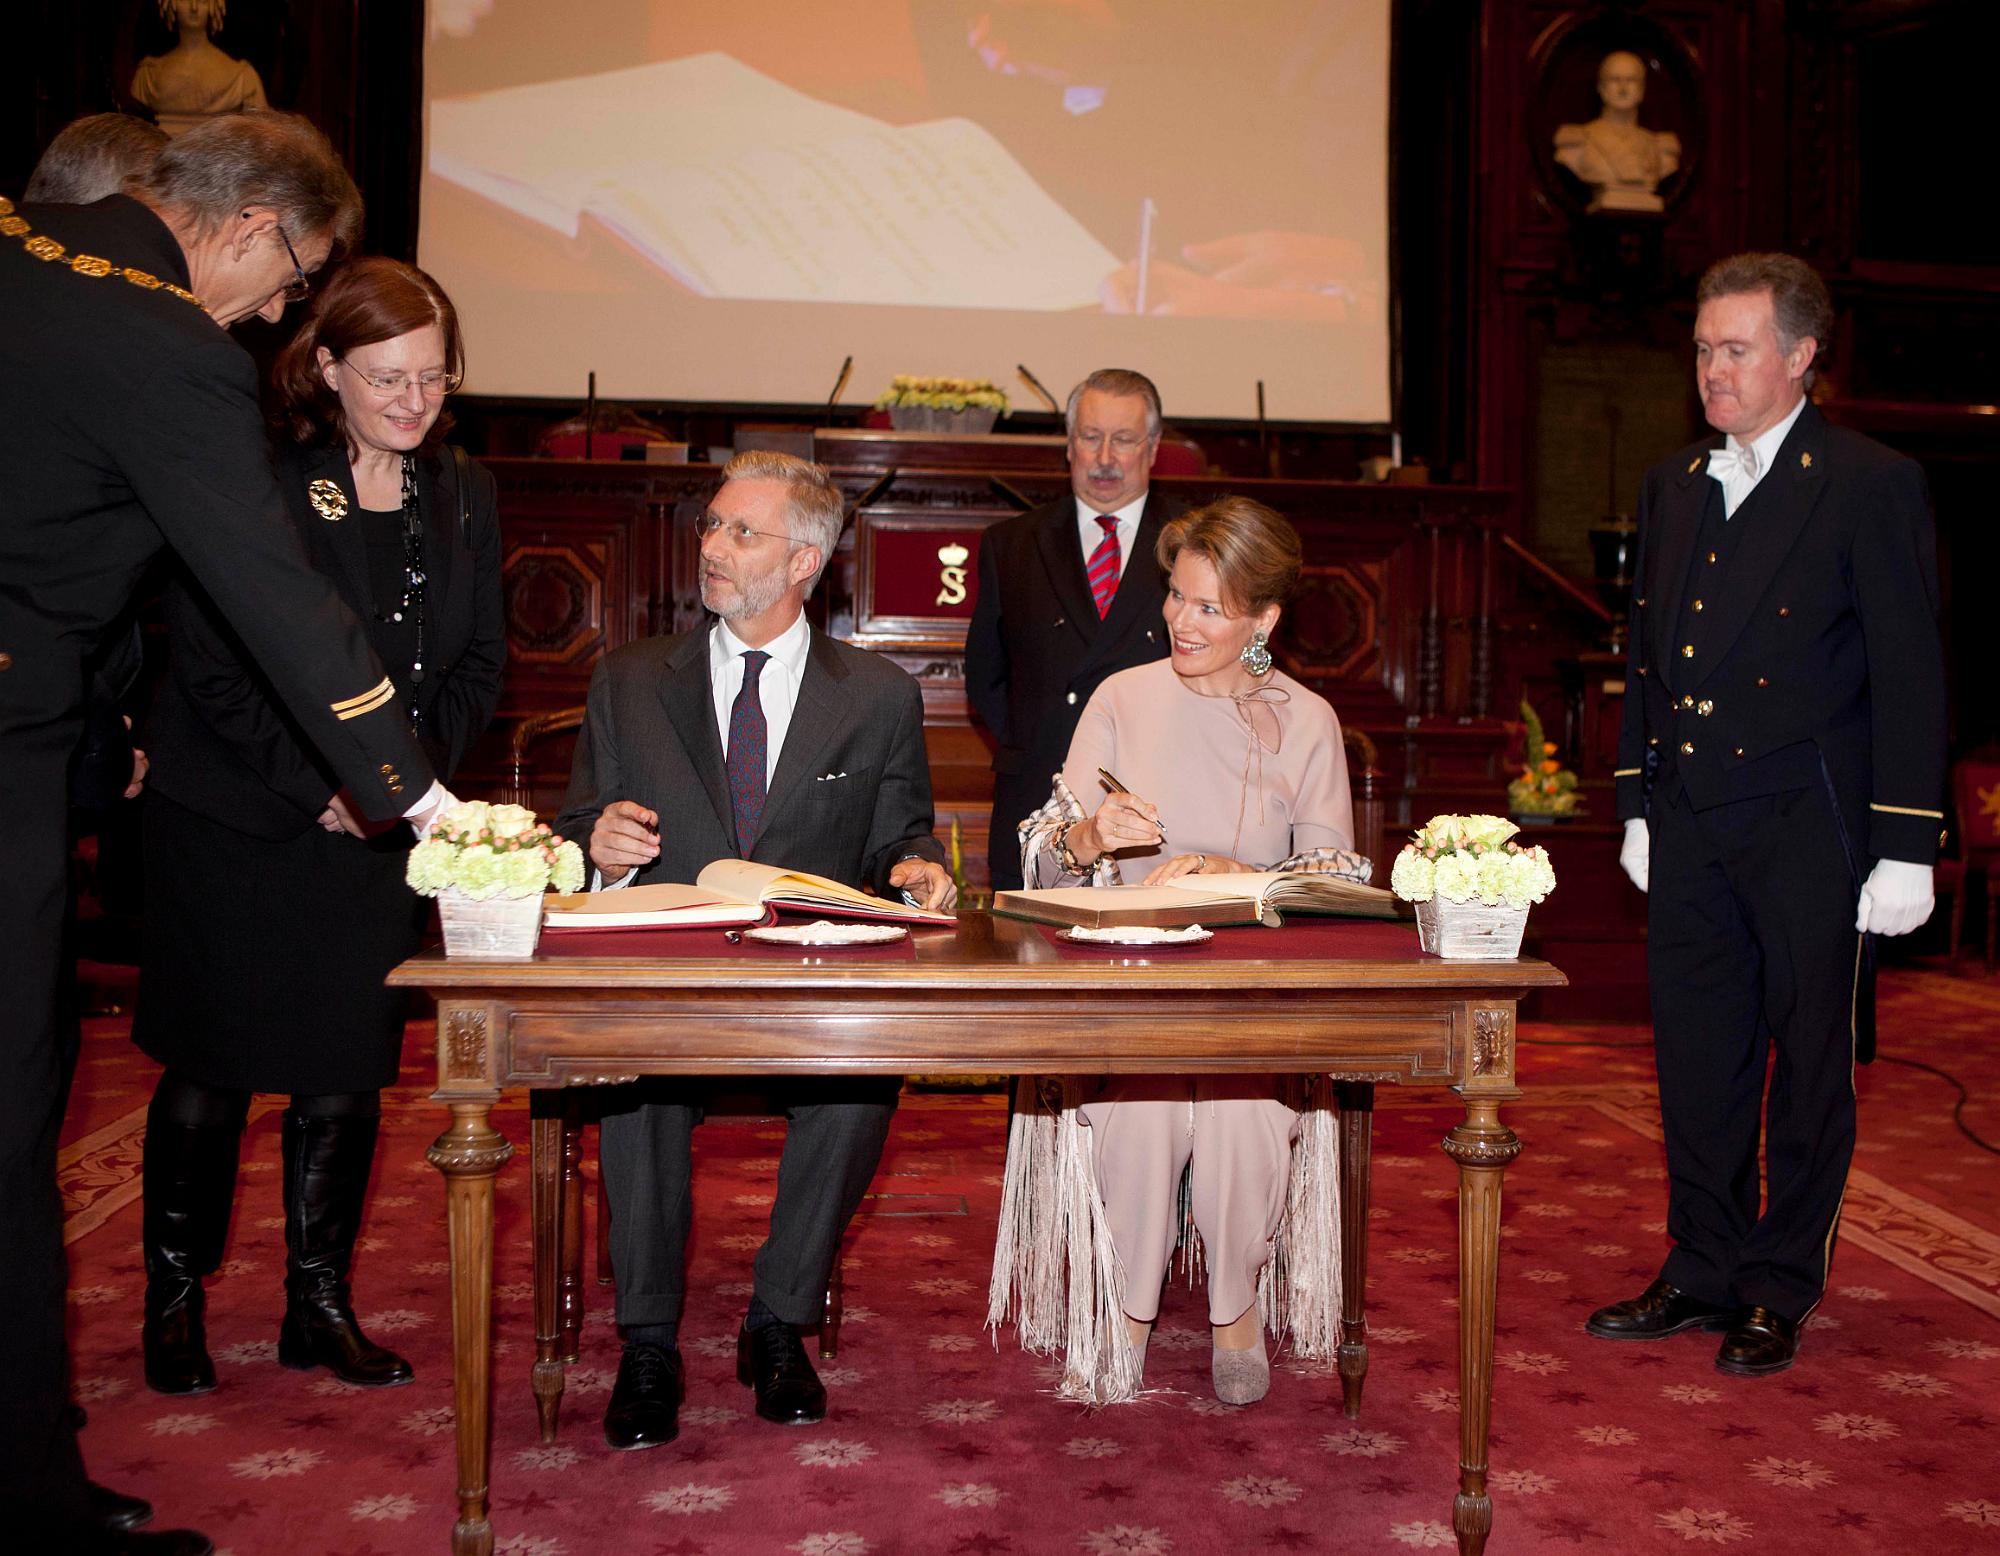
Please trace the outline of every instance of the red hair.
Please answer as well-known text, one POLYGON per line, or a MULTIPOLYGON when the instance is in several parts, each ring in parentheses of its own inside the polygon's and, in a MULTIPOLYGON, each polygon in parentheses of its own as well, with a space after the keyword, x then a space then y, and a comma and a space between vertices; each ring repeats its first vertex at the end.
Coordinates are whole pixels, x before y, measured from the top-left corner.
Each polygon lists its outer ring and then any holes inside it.
MULTIPOLYGON (((341 266, 315 295, 304 324, 276 360, 272 376, 272 420, 281 431, 300 444, 349 442, 345 416, 338 393, 327 384, 317 357, 321 346, 337 359, 360 347, 381 343, 435 324, 444 336, 446 372, 459 376, 463 370, 463 346, 457 314, 451 301, 432 276, 413 266, 385 257, 365 257, 341 266)), ((428 453, 441 443, 453 420, 442 409, 417 452, 428 453)))

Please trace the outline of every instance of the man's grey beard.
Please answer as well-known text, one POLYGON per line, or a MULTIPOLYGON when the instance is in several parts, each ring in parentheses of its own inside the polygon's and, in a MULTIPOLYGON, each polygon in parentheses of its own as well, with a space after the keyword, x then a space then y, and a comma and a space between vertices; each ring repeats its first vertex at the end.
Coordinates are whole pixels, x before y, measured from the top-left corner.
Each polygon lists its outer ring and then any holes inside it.
POLYGON ((709 597, 709 591, 705 583, 702 591, 702 599, 705 607, 724 620, 731 622, 760 615, 778 602, 787 587, 784 567, 780 567, 746 582, 738 582, 736 603, 726 608, 717 606, 709 597))

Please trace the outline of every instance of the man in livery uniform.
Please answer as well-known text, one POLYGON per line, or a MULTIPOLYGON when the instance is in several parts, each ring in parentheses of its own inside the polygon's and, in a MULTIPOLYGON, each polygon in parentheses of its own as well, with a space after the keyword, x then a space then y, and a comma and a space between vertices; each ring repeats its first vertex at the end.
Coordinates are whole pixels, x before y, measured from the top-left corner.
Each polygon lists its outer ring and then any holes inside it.
POLYGON ((1854 1063, 1873 1056, 1869 937, 1907 933, 1929 917, 1945 775, 1945 699, 1933 522, 1922 472, 1914 462, 1825 420, 1805 396, 1832 332, 1832 305, 1820 277, 1789 255, 1749 254, 1718 262, 1702 279, 1695 333, 1697 385, 1708 422, 1727 437, 1687 447, 1652 469, 1643 484, 1617 792, 1626 873, 1649 895, 1648 963, 1668 1170, 1670 1251, 1658 1279, 1638 1297, 1597 1311, 1586 1327, 1599 1338, 1651 1340, 1692 1328, 1724 1331, 1716 1366, 1745 1377, 1790 1367, 1803 1323, 1824 1291, 1855 1134, 1854 1063), (1760 1211, 1758 1146, 1767 1059, 1775 1050, 1764 1125, 1769 1191, 1760 1211))
POLYGON ((302 118, 254 112, 213 121, 177 139, 129 194, 82 206, 0 205, 0 797, 10 821, 9 866, 0 878, 0 981, 10 1008, 0 1027, 0 1241, 10 1265, 0 1284, 0 1325, 14 1356, 0 1402, 0 1526, 21 1550, 206 1552, 210 1543, 188 1530, 124 1535, 93 1522, 66 1386, 62 1214, 55 1176, 56 1140, 71 1061, 56 993, 65 892, 65 770, 81 729, 86 660, 156 554, 169 546, 190 566, 344 784, 349 813, 426 822, 449 797, 436 783, 388 679, 331 584, 308 564, 269 467, 252 362, 226 330, 254 313, 275 321, 315 269, 359 234, 361 200, 330 144, 302 118))

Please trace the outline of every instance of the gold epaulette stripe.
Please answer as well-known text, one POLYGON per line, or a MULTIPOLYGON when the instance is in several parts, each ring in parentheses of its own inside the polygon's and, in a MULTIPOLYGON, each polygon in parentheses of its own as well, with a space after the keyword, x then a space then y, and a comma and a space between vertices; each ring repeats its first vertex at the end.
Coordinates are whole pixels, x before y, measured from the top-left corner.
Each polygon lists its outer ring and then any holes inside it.
POLYGON ((391 681, 386 676, 377 686, 358 696, 331 704, 331 710, 337 718, 343 721, 372 712, 394 698, 394 689, 391 681))
POLYGON ((1944 820, 1944 813, 1940 810, 1903 807, 1872 803, 1868 806, 1872 810, 1892 814, 1940 820, 1944 820))
POLYGON ((1636 776, 1642 774, 1643 768, 1634 767, 1630 768, 1614 770, 1613 776, 1616 778, 1627 776, 1636 776))
POLYGON ((114 275, 145 290, 163 290, 208 312, 207 306, 193 292, 134 267, 122 267, 98 256, 84 255, 68 256, 64 245, 46 236, 33 234, 25 219, 15 215, 12 202, 0 196, 0 236, 21 238, 26 252, 46 262, 63 261, 72 272, 95 279, 114 275))

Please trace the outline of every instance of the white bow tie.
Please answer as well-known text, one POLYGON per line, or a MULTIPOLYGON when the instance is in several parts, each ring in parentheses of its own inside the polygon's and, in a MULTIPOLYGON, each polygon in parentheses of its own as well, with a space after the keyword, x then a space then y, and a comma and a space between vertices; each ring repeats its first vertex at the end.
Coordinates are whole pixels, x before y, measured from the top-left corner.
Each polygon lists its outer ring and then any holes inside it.
POLYGON ((1738 447, 1729 445, 1709 452, 1706 473, 1717 481, 1727 483, 1738 477, 1746 484, 1755 481, 1758 471, 1758 462, 1754 445, 1745 445, 1738 447))

